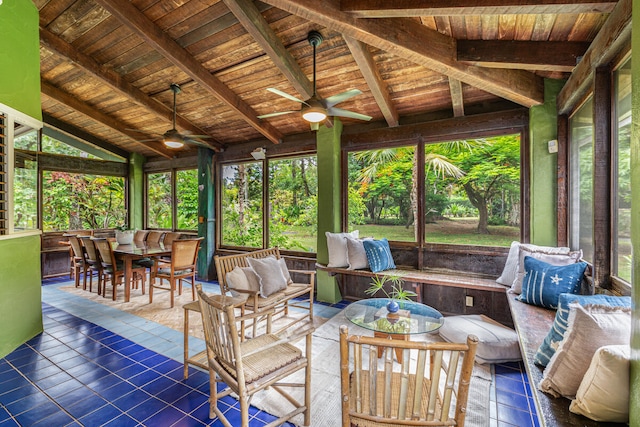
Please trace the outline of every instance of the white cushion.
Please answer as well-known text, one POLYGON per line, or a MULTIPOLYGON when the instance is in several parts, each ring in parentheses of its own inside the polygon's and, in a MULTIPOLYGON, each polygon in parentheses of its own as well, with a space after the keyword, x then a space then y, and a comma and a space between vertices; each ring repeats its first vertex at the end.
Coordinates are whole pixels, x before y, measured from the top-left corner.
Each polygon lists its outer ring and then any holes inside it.
POLYGON ((571 303, 568 324, 568 328, 556 352, 545 369, 539 389, 556 397, 563 396, 571 399, 575 398, 578 389, 596 351, 602 346, 609 345, 629 344, 630 340, 631 319, 630 308, 589 305, 583 307, 579 304, 571 303))
POLYGON ((285 289, 288 285, 287 280, 284 276, 279 261, 274 257, 261 258, 263 259, 247 258, 248 263, 260 280, 260 295, 265 298, 269 296, 285 289))
POLYGON ((327 240, 328 253, 329 261, 327 266, 339 268, 346 267, 349 265, 347 255, 347 244, 346 240, 347 236, 354 238, 359 238, 359 230, 355 230, 349 233, 335 233, 327 232, 325 233, 327 240))
POLYGON ((259 292, 260 290, 260 281, 254 270, 250 267, 242 267, 241 269, 244 273, 249 284, 249 290, 252 292, 259 292))
POLYGON ((511 286, 516 277, 518 269, 518 260, 520 244, 518 241, 513 241, 511 245, 503 271, 500 277, 496 281, 496 282, 505 286, 511 286))
POLYGON ((575 263, 579 261, 582 256, 582 251, 571 252, 568 248, 564 247, 558 248, 534 246, 536 245, 521 244, 519 249, 518 264, 518 271, 509 292, 519 294, 522 292, 522 280, 525 274, 524 257, 529 256, 552 265, 561 266, 575 263))
POLYGON ((282 272, 286 280, 288 285, 293 283, 288 269, 285 261, 284 258, 279 258, 278 261, 279 264, 282 272))
POLYGON ((366 254, 363 241, 366 239, 358 239, 347 236, 346 240, 347 246, 347 251, 348 269, 354 270, 357 269, 364 269, 369 268, 369 265, 366 254))
POLYGON ((250 290, 249 282, 246 276, 241 267, 237 266, 231 271, 226 274, 226 281, 227 285, 230 289, 241 290, 250 290))
POLYGON ((630 349, 630 345, 611 345, 599 348, 593 357, 590 365, 578 389, 575 400, 571 401, 570 412, 583 415, 596 421, 629 423, 629 406, 630 349))
POLYGON ((512 329, 507 327, 484 315, 462 315, 458 316, 449 316, 444 318, 444 323, 439 330, 439 334, 445 341, 462 343, 466 342, 467 336, 471 334, 476 335, 479 340, 476 353, 476 362, 481 364, 490 363, 501 363, 511 361, 517 361, 521 360, 521 355, 517 333, 512 329))

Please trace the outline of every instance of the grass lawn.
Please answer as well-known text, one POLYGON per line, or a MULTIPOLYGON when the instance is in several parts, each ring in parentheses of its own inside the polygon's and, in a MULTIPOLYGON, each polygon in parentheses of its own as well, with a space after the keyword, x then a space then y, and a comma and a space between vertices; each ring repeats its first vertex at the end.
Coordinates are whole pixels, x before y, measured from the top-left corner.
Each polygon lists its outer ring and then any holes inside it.
MULTIPOLYGON (((426 242, 435 243, 509 247, 513 240, 519 240, 519 228, 507 226, 489 226, 490 234, 486 235, 476 233, 477 219, 473 218, 450 219, 442 220, 435 223, 426 224, 426 242)), ((386 238, 391 241, 414 241, 414 228, 395 225, 373 225, 367 224, 353 227, 359 230, 360 237, 371 236, 377 238, 386 238)), ((315 252, 317 248, 316 235, 311 233, 309 229, 305 227, 289 226, 287 236, 300 243, 311 252, 315 252)))

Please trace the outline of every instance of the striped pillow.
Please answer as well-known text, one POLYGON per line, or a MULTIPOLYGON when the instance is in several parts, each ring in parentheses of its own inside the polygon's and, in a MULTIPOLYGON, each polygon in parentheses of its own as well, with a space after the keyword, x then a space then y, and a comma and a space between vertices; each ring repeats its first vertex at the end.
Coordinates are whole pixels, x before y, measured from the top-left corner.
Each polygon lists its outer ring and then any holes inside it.
POLYGON ((387 239, 385 238, 378 240, 364 240, 363 243, 370 268, 372 272, 377 272, 396 268, 387 239))

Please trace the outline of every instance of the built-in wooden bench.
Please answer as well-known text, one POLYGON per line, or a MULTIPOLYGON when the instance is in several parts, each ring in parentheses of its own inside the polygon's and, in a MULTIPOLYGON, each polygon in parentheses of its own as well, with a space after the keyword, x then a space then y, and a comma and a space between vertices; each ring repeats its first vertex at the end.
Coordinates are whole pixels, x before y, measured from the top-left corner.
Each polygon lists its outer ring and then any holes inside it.
MULTIPOLYGON (((324 271, 333 276, 369 278, 379 275, 392 275, 401 277, 405 282, 405 288, 412 290, 418 295, 417 300, 433 307, 445 314, 484 314, 507 325, 511 325, 511 319, 506 306, 506 287, 495 282, 495 278, 485 275, 468 272, 443 269, 429 269, 419 270, 408 267, 400 267, 373 274, 370 270, 352 270, 345 268, 328 267, 322 264, 316 264, 316 269, 324 271)), ((365 297, 361 292, 353 292, 347 280, 341 280, 337 282, 341 293, 344 299, 359 299, 365 297)))
POLYGON ((569 411, 570 400, 563 398, 555 398, 540 391, 537 387, 543 376, 543 369, 539 366, 534 364, 534 358, 537 351, 553 324, 556 311, 524 303, 516 300, 517 294, 507 294, 514 325, 519 337, 521 352, 533 394, 540 425, 549 427, 556 426, 560 427, 571 426, 589 427, 594 426, 623 426, 627 424, 613 423, 600 423, 589 419, 580 415, 574 414, 569 411))

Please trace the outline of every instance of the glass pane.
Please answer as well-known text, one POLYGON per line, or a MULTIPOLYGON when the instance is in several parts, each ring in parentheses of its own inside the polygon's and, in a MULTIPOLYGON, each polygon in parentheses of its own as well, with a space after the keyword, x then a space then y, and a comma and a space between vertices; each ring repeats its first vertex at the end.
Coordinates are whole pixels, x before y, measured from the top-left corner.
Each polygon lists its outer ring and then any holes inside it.
POLYGON ((361 236, 372 236, 376 238, 386 238, 391 241, 416 241, 414 222, 414 206, 417 200, 417 186, 412 186, 417 169, 414 146, 406 147, 348 153, 348 164, 349 183, 348 192, 348 231, 359 229, 361 236))
POLYGON ((264 246, 262 240, 263 232, 263 171, 261 162, 250 162, 237 164, 223 165, 222 170, 221 221, 223 245, 240 246, 259 248, 264 246))
POLYGON ((80 149, 67 144, 49 136, 43 134, 42 139, 42 151, 48 153, 58 154, 75 157, 89 158, 94 159, 99 159, 99 157, 88 153, 80 149))
POLYGON ((630 210, 631 206, 630 157, 631 117, 631 60, 628 60, 621 68, 616 71, 614 76, 615 88, 616 127, 614 135, 617 146, 617 164, 613 166, 617 168, 617 174, 613 175, 615 186, 615 217, 613 239, 613 248, 614 252, 613 263, 613 273, 619 277, 631 283, 632 275, 631 244, 630 240, 631 228, 630 210))
POLYGON ((37 204, 38 200, 38 174, 37 157, 36 153, 38 146, 38 132, 30 127, 20 124, 16 122, 14 128, 14 136, 15 160, 13 190, 14 203, 13 204, 13 223, 15 231, 38 229, 38 208, 37 204), (30 152, 20 151, 22 150, 30 150, 30 152))
POLYGON ((270 212, 269 231, 269 247, 278 246, 283 249, 311 252, 317 252, 317 165, 315 156, 290 159, 269 161, 269 208, 270 212))
POLYGON ((169 229, 173 229, 172 212, 172 205, 171 178, 172 172, 163 172, 161 173, 151 173, 147 175, 147 227, 152 228, 169 229))
POLYGON ((487 246, 509 246, 513 240, 519 240, 520 234, 520 136, 516 134, 482 139, 457 141, 425 145, 425 241, 431 243, 456 244, 487 246))
POLYGON ((590 98, 576 113, 570 120, 571 144, 570 172, 571 194, 570 206, 571 214, 570 234, 571 248, 576 249, 582 249, 584 260, 593 261, 593 235, 592 231, 593 215, 592 207, 593 203, 593 123, 592 101, 590 98))
POLYGON ((43 171, 43 201, 42 205, 43 213, 43 231, 114 228, 126 224, 126 213, 124 193, 124 177, 101 176, 47 171, 43 171))
POLYGON ((198 225, 198 178, 197 169, 191 169, 189 170, 180 170, 176 172, 176 185, 177 221, 178 219, 177 228, 181 230, 196 230, 198 225))

